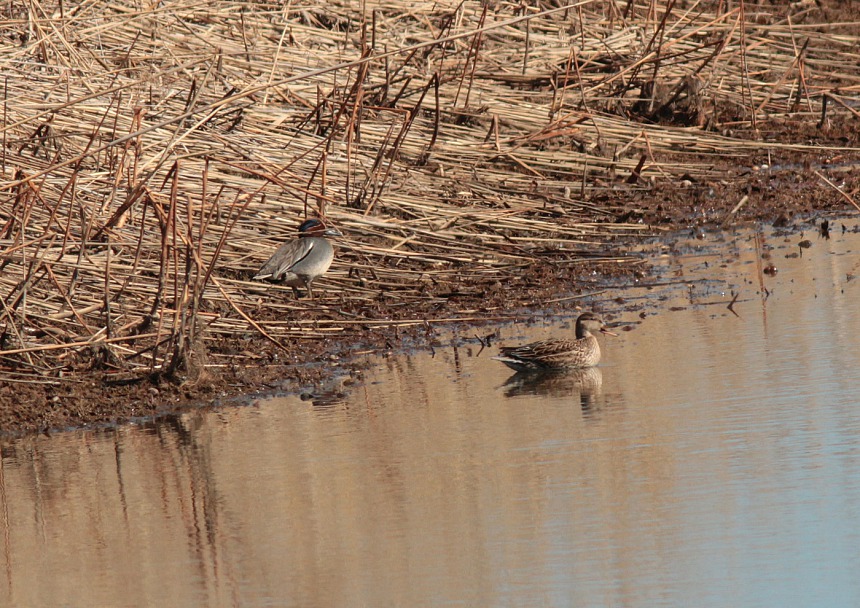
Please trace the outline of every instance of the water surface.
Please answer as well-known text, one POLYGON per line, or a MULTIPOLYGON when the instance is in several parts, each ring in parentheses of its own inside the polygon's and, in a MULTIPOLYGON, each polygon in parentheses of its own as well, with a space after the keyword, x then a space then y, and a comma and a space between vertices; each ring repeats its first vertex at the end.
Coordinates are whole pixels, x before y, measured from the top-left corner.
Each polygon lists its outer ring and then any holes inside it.
MULTIPOLYGON (((609 299, 595 303, 624 332, 603 341, 604 361, 595 371, 537 381, 515 378, 469 335, 457 336, 452 347, 385 359, 342 399, 274 398, 249 407, 189 412, 159 423, 31 437, 3 443, 0 476, 3 540, 0 604, 11 606, 273 606, 379 606, 384 605, 541 606, 853 606, 860 605, 860 347, 856 336, 860 325, 859 236, 834 230, 831 239, 769 232, 709 234, 703 242, 679 240, 654 259, 661 271, 657 286, 619 288, 624 305, 609 299), (735 314, 725 308, 736 292, 735 314)), ((560 318, 540 317, 499 330, 505 344, 571 332, 571 301, 560 318)))

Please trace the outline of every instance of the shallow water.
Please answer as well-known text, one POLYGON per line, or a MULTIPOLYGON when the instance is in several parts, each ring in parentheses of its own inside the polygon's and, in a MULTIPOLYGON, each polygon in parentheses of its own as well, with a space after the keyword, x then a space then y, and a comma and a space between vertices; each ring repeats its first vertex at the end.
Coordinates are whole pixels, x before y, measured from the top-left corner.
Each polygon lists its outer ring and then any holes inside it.
MULTIPOLYGON (((603 341, 604 363, 590 372, 533 381, 514 377, 469 335, 431 353, 389 358, 368 373, 368 381, 342 397, 306 401, 287 396, 246 407, 193 412, 159 423, 31 437, 3 443, 0 472, 3 542, 0 602, 4 605, 242 606, 427 605, 860 606, 860 343, 860 291, 859 235, 834 231, 829 241, 808 232, 813 247, 799 250, 800 236, 768 233, 727 233, 664 247, 659 285, 618 289, 626 304, 602 301, 600 309, 625 332, 603 341), (769 262, 779 269, 774 277, 762 272, 769 262), (732 289, 740 294, 731 312, 732 289)), ((501 328, 503 341, 511 344, 570 330, 570 317, 501 328)))

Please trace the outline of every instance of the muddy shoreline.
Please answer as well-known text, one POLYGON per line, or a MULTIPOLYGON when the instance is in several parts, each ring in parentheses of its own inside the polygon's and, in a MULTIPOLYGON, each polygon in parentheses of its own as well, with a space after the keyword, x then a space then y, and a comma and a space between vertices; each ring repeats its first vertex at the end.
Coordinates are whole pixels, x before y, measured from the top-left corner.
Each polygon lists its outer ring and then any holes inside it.
MULTIPOLYGON (((390 303, 383 293, 372 307, 337 300, 337 293, 329 287, 316 302, 301 299, 305 318, 363 320, 335 338, 321 336, 288 343, 288 353, 249 331, 244 340, 211 339, 195 373, 174 382, 137 375, 130 377, 96 370, 69 380, 46 379, 45 383, 3 382, 0 386, 0 434, 9 436, 96 425, 115 424, 171 414, 192 407, 204 407, 230 402, 245 403, 257 394, 335 392, 361 381, 362 364, 356 354, 384 355, 434 345, 437 326, 454 329, 465 335, 481 334, 481 327, 528 317, 530 309, 574 311, 581 307, 618 312, 613 287, 649 277, 648 259, 637 255, 625 258, 625 251, 645 239, 682 232, 707 239, 708 230, 761 223, 798 231, 810 228, 824 218, 858 212, 849 201, 860 199, 860 152, 835 158, 829 152, 800 154, 792 153, 744 159, 744 166, 725 164, 726 179, 702 182, 688 179, 643 187, 626 185, 621 178, 608 186, 595 202, 612 211, 612 219, 600 214, 595 220, 641 223, 646 229, 636 236, 621 236, 605 241, 594 255, 599 258, 602 251, 627 261, 592 261, 587 257, 556 264, 551 251, 525 268, 521 275, 508 282, 427 286, 424 303, 412 300, 407 307, 390 303), (423 323, 400 326, 399 322, 421 318, 423 323)), ((787 125, 779 138, 789 140, 802 135, 812 143, 860 147, 860 130, 849 119, 826 130, 787 125)), ((258 318, 276 315, 277 311, 266 312, 264 303, 256 312, 258 318)))
MULTIPOLYGON (((605 311, 613 318, 628 310, 619 287, 651 278, 647 257, 635 255, 629 263, 581 262, 560 272, 556 269, 548 273, 548 265, 534 264, 518 283, 490 293, 464 290, 444 295, 444 306, 436 303, 417 309, 379 306, 379 316, 348 334, 293 343, 293 351, 286 353, 260 337, 251 337, 242 343, 213 341, 206 356, 206 364, 196 378, 175 382, 143 377, 117 379, 115 375, 95 371, 85 380, 59 381, 43 384, 6 382, 0 388, 0 435, 10 437, 37 432, 48 433, 74 428, 113 425, 171 415, 190 408, 248 405, 257 397, 275 394, 298 394, 308 398, 336 396, 361 382, 363 369, 369 365, 367 355, 380 358, 411 350, 447 346, 438 340, 437 333, 454 333, 470 340, 492 332, 493 325, 523 321, 535 310, 571 315, 584 308, 605 311), (427 323, 403 327, 396 324, 398 318, 414 318, 419 313, 427 323)), ((814 194, 801 200, 788 190, 775 191, 768 201, 757 200, 732 215, 735 199, 769 181, 798 180, 796 176, 751 172, 743 187, 737 180, 724 196, 709 196, 711 203, 699 222, 688 222, 690 199, 682 190, 652 192, 629 205, 655 224, 643 237, 692 235, 705 240, 713 229, 763 224, 776 225, 798 234, 815 230, 822 220, 855 212, 813 175, 802 182, 802 189, 814 194), (728 216, 732 221, 707 221, 728 216)), ((328 316, 346 313, 338 308, 308 303, 308 313, 328 316)), ((626 237, 605 244, 610 248, 623 248, 645 239, 626 237)), ((855 175, 853 193, 860 189, 855 175)))

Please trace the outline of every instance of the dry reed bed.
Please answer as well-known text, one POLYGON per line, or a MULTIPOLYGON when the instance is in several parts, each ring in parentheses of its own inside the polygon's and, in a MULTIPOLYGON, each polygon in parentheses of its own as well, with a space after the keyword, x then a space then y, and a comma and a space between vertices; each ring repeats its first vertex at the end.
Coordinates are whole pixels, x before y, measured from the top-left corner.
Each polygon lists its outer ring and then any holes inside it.
POLYGON ((442 317, 461 318, 475 313, 448 306, 444 291, 507 280, 540 263, 567 265, 588 259, 614 259, 601 244, 610 235, 636 233, 642 226, 614 223, 618 211, 591 203, 594 194, 626 178, 628 189, 686 175, 712 178, 708 154, 747 156, 766 144, 724 134, 730 126, 759 126, 775 116, 817 121, 826 94, 833 112, 854 112, 859 99, 858 38, 817 26, 808 10, 774 14, 745 12, 743 2, 612 2, 593 0, 559 10, 554 4, 451 2, 212 2, 6 3, 2 17, 3 183, 0 189, 0 366, 5 380, 52 381, 87 367, 182 376, 212 337, 240 341, 261 334, 287 350, 292 340, 339 334, 355 324, 418 323, 423 316, 389 315, 391 308, 439 302, 442 317), (246 280, 308 213, 322 213, 346 234, 332 272, 319 282, 323 300, 295 302, 286 291, 246 280))

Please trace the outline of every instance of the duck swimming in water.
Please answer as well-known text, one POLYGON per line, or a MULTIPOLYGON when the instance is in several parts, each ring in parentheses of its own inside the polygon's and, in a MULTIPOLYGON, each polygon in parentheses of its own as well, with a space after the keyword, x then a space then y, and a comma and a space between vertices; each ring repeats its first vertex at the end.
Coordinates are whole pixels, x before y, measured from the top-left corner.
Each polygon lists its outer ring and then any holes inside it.
POLYGON ((576 320, 576 340, 558 339, 550 339, 539 341, 516 347, 500 347, 500 355, 493 357, 516 371, 546 371, 593 367, 599 363, 601 355, 599 344, 593 332, 599 332, 609 335, 618 336, 609 330, 599 316, 591 312, 584 312, 576 320))

